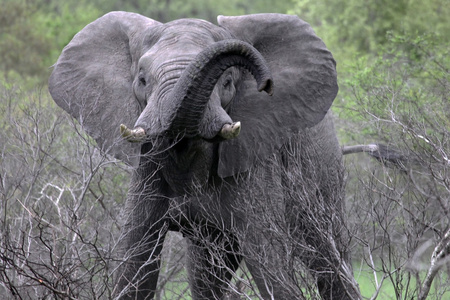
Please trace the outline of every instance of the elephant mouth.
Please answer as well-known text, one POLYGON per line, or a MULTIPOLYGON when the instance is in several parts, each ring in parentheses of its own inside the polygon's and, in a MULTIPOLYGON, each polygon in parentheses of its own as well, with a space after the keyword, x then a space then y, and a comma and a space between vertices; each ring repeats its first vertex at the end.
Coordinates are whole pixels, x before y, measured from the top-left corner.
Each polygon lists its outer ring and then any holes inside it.
POLYGON ((203 136, 200 127, 206 107, 216 84, 221 76, 228 68, 236 66, 244 67, 251 72, 257 83, 257 87, 260 92, 264 91, 271 95, 273 91, 273 82, 270 71, 264 58, 251 44, 238 40, 230 39, 215 43, 199 53, 183 72, 171 92, 167 97, 174 107, 171 111, 162 116, 160 122, 160 128, 146 128, 140 124, 141 114, 133 130, 122 124, 120 130, 122 137, 130 142, 143 142, 158 136, 181 137, 185 138, 202 137, 207 140, 214 139, 222 139, 226 140, 236 138, 240 132, 242 124, 238 121, 232 121, 228 115, 220 117, 221 121, 215 132, 203 136))

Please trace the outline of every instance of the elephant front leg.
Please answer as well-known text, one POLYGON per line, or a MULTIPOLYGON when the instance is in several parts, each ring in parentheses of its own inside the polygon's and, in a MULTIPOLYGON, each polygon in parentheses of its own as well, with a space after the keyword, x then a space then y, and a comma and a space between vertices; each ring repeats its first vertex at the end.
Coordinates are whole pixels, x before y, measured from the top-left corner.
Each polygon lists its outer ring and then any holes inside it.
POLYGON ((313 231, 308 233, 306 242, 311 246, 306 250, 300 256, 311 273, 316 277, 318 289, 322 299, 341 299, 356 300, 362 298, 359 289, 358 285, 353 276, 352 268, 350 262, 349 255, 344 246, 338 240, 343 238, 338 236, 327 235, 322 232, 313 231))
POLYGON ((156 292, 160 265, 161 252, 163 245, 164 239, 168 229, 168 223, 166 219, 166 213, 168 208, 167 199, 141 199, 138 201, 129 201, 129 206, 134 206, 129 212, 120 242, 123 254, 122 264, 119 270, 119 275, 116 288, 116 294, 119 299, 153 299, 156 292))
POLYGON ((188 251, 189 255, 188 266, 188 271, 191 290, 192 294, 192 298, 197 300, 204 299, 223 299, 224 295, 228 292, 232 293, 232 289, 229 286, 230 282, 242 259, 239 254, 237 241, 232 237, 218 230, 207 228, 202 228, 189 238, 188 243, 188 251))
POLYGON ((270 233, 262 231, 253 227, 253 234, 246 233, 242 242, 244 258, 246 265, 251 274, 262 299, 273 299, 282 300, 299 299, 297 300, 307 299, 303 294, 302 290, 298 283, 295 270, 293 270, 292 262, 286 249, 287 241, 273 237, 270 233))

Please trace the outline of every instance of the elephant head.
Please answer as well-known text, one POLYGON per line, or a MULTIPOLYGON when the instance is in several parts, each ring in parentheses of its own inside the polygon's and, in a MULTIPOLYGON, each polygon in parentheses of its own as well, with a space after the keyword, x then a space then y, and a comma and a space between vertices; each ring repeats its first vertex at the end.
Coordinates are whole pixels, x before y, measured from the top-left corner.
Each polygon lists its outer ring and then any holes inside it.
POLYGON ((181 138, 194 139, 217 145, 217 174, 223 178, 245 171, 258 160, 269 156, 294 134, 307 127, 313 126, 323 119, 337 93, 335 62, 331 54, 307 23, 294 16, 275 14, 252 15, 236 17, 218 17, 218 26, 202 20, 184 19, 163 24, 137 14, 124 12, 112 12, 96 20, 80 31, 64 49, 56 64, 49 80, 49 90, 56 103, 71 114, 96 141, 103 151, 134 165, 144 143, 161 137, 171 139, 181 138))

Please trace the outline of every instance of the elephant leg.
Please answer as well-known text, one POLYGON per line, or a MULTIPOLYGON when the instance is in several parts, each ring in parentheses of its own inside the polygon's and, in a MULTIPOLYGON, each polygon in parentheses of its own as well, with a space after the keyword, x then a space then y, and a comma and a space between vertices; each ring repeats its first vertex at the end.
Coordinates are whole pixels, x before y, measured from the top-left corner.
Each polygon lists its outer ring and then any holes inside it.
MULTIPOLYGON (((263 299, 306 299, 304 292, 309 293, 313 290, 302 290, 302 286, 309 283, 307 277, 303 277, 301 270, 296 268, 300 267, 299 261, 300 259, 316 280, 319 293, 323 299, 362 299, 357 284, 353 277, 351 266, 345 248, 339 243, 340 235, 328 235, 325 231, 321 232, 313 230, 309 231, 300 230, 302 237, 297 241, 295 235, 290 235, 286 238, 268 233, 264 233, 257 237, 253 237, 246 234, 246 239, 241 243, 246 264, 256 284, 263 299)), ((277 231, 275 226, 272 230, 277 231)))
POLYGON ((286 280, 286 274, 282 271, 275 275, 274 269, 270 270, 270 272, 267 272, 266 268, 261 268, 259 262, 246 261, 247 267, 251 274, 253 279, 255 282, 260 294, 263 299, 275 299, 279 300, 296 299, 306 299, 301 295, 294 295, 287 291, 288 282, 282 282, 281 279, 286 280))
POLYGON ((228 285, 239 266, 242 259, 239 254, 238 243, 231 237, 217 230, 202 230, 202 236, 191 237, 188 241, 188 251, 189 255, 188 266, 188 271, 191 290, 193 299, 222 299, 227 290, 228 285))
POLYGON ((267 239, 264 235, 257 244, 252 242, 251 248, 244 248, 245 263, 257 287, 262 298, 267 299, 287 300, 294 299, 306 299, 303 294, 295 278, 295 272, 293 272, 291 263, 286 256, 286 251, 282 250, 282 245, 276 243, 277 241, 267 239))
MULTIPOLYGON (((345 260, 338 260, 338 257, 329 257, 331 256, 336 256, 336 253, 321 253, 318 257, 308 261, 309 268, 315 275, 317 282, 317 286, 322 299, 361 299, 356 281, 353 279, 352 268, 345 260), (330 255, 327 257, 324 255, 330 255)), ((329 247, 331 246, 324 245, 324 247, 329 247)))
POLYGON ((316 280, 319 293, 322 299, 361 299, 358 286, 353 276, 350 257, 348 249, 348 243, 349 239, 343 217, 343 206, 341 201, 338 201, 341 194, 337 193, 330 193, 331 188, 327 190, 318 191, 314 194, 304 195, 302 203, 295 203, 295 209, 291 209, 290 215, 293 226, 292 236, 294 237, 299 247, 295 247, 296 253, 303 263, 309 272, 316 280))
POLYGON ((123 299, 153 299, 157 288, 157 284, 160 267, 160 256, 168 226, 166 221, 164 212, 167 211, 167 199, 140 199, 131 210, 122 237, 122 250, 124 254, 123 262, 121 266, 118 281, 118 298, 123 299), (151 203, 151 208, 148 207, 151 203))
POLYGON ((311 251, 306 251, 301 255, 301 259, 315 277, 317 281, 317 286, 322 299, 361 299, 357 282, 354 279, 348 253, 345 249, 339 242, 340 237, 335 235, 334 237, 328 236, 322 232, 312 231, 307 233, 306 243, 312 246, 311 251))

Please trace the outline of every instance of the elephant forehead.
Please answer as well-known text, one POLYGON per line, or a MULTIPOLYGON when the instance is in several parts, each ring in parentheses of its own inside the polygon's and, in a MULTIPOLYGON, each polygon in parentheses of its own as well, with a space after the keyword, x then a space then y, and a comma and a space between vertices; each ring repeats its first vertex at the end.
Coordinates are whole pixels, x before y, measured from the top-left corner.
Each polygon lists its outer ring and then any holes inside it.
POLYGON ((166 40, 180 43, 184 46, 190 44, 205 47, 213 43, 224 39, 231 38, 230 33, 222 28, 207 21, 196 19, 180 19, 164 24, 162 27, 160 38, 162 40, 166 40))
POLYGON ((164 77, 174 73, 179 73, 184 70, 202 49, 199 47, 190 46, 188 45, 183 49, 181 45, 168 45, 163 43, 160 45, 156 45, 145 54, 141 59, 139 63, 141 70, 148 70, 157 79, 161 79, 164 77))
POLYGON ((218 41, 231 38, 231 34, 222 28, 207 21, 196 19, 179 19, 153 28, 149 28, 143 43, 143 48, 144 52, 142 58, 147 55, 149 63, 160 64, 175 59, 185 57, 194 57, 204 49, 214 43, 218 41))
POLYGON ((169 22, 163 25, 165 32, 169 32, 175 30, 186 30, 193 33, 203 33, 209 35, 210 37, 214 35, 221 28, 216 25, 204 20, 196 19, 180 19, 169 22))
POLYGON ((192 19, 181 19, 158 26, 153 33, 149 31, 144 42, 146 46, 144 52, 139 61, 139 69, 151 72, 157 81, 168 76, 171 78, 182 71, 200 52, 209 46, 220 40, 231 38, 230 34, 222 28, 204 20, 192 19))
POLYGON ((200 31, 198 28, 194 28, 190 26, 175 26, 169 30, 165 31, 161 37, 156 45, 171 51, 188 52, 196 51, 198 52, 202 49, 214 43, 215 39, 211 35, 209 32, 200 31))
POLYGON ((156 77, 160 72, 164 73, 171 70, 173 68, 179 68, 188 64, 203 50, 209 45, 211 45, 215 41, 206 38, 202 39, 192 34, 183 34, 182 32, 178 32, 171 35, 166 35, 153 45, 140 59, 140 66, 151 71, 156 77))

